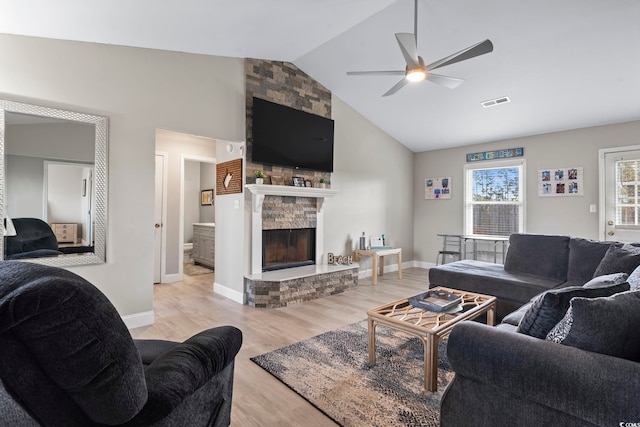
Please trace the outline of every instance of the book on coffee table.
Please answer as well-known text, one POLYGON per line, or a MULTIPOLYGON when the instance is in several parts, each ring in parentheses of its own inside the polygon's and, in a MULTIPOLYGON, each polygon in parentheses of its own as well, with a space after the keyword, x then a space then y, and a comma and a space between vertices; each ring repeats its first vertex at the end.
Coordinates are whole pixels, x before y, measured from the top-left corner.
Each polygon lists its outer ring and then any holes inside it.
POLYGON ((414 307, 435 312, 441 312, 456 308, 463 299, 451 292, 436 289, 408 298, 409 303, 414 307))

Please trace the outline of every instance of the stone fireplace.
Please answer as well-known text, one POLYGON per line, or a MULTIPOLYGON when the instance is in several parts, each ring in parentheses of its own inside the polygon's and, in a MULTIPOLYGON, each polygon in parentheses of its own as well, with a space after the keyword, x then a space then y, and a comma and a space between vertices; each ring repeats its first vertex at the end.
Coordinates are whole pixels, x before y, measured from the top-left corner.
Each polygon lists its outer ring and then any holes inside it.
POLYGON ((323 247, 323 210, 326 199, 337 195, 337 191, 329 189, 271 185, 249 184, 245 187, 251 195, 251 274, 245 277, 245 284, 248 304, 257 307, 274 308, 341 292, 347 289, 357 286, 358 272, 358 265, 327 265, 323 247), (274 244, 275 255, 264 254, 262 249, 274 244), (264 267, 272 262, 279 265, 277 270, 271 270, 268 265, 266 272, 264 267), (271 242, 273 230, 277 230, 275 242, 271 242), (287 259, 290 255, 295 261, 287 259))

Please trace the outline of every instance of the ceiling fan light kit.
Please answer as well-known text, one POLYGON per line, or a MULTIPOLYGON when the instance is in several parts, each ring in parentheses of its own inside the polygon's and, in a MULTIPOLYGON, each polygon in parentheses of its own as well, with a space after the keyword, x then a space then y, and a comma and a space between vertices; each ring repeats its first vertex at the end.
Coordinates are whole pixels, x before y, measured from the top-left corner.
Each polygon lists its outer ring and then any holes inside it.
POLYGON ((426 79, 427 78, 427 74, 425 70, 421 69, 416 69, 412 70, 408 70, 405 77, 409 82, 418 82, 426 79))
POLYGON ((427 80, 451 89, 458 87, 465 80, 457 78, 441 75, 431 73, 432 70, 479 56, 493 51, 493 43, 488 39, 425 66, 425 64, 422 57, 418 56, 417 45, 417 28, 418 0, 414 0, 414 33, 396 33, 395 35, 401 51, 406 63, 406 71, 353 71, 347 72, 347 75, 373 76, 404 76, 404 78, 382 95, 389 96, 394 94, 407 84, 427 80))

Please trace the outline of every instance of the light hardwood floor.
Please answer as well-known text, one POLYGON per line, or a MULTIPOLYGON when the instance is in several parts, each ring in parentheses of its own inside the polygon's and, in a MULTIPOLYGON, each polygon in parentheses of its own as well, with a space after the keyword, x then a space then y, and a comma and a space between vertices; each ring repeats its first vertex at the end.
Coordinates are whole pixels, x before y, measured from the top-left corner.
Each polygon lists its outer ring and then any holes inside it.
POLYGON ((243 333, 243 345, 236 359, 231 427, 281 427, 292 426, 319 427, 337 425, 294 392, 249 360, 249 358, 316 335, 365 319, 367 310, 391 301, 414 295, 428 289, 428 270, 416 268, 403 269, 403 280, 398 280, 397 273, 391 272, 379 277, 377 285, 372 285, 371 278, 360 279, 357 288, 339 294, 278 309, 261 309, 239 304, 212 292, 213 274, 186 277, 182 282, 154 285, 154 302, 155 322, 152 326, 133 329, 131 333, 134 338, 150 338, 182 341, 204 329, 224 325, 236 325, 243 333))

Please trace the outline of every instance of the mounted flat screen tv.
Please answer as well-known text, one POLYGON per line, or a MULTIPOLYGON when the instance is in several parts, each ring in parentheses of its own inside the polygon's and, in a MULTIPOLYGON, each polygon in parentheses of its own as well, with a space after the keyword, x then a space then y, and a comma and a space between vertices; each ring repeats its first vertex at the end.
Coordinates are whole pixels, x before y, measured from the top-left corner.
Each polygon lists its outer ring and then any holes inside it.
POLYGON ((333 120, 253 97, 253 119, 252 132, 253 136, 252 157, 253 162, 274 165, 328 172, 333 172, 334 130, 334 124, 333 120))

